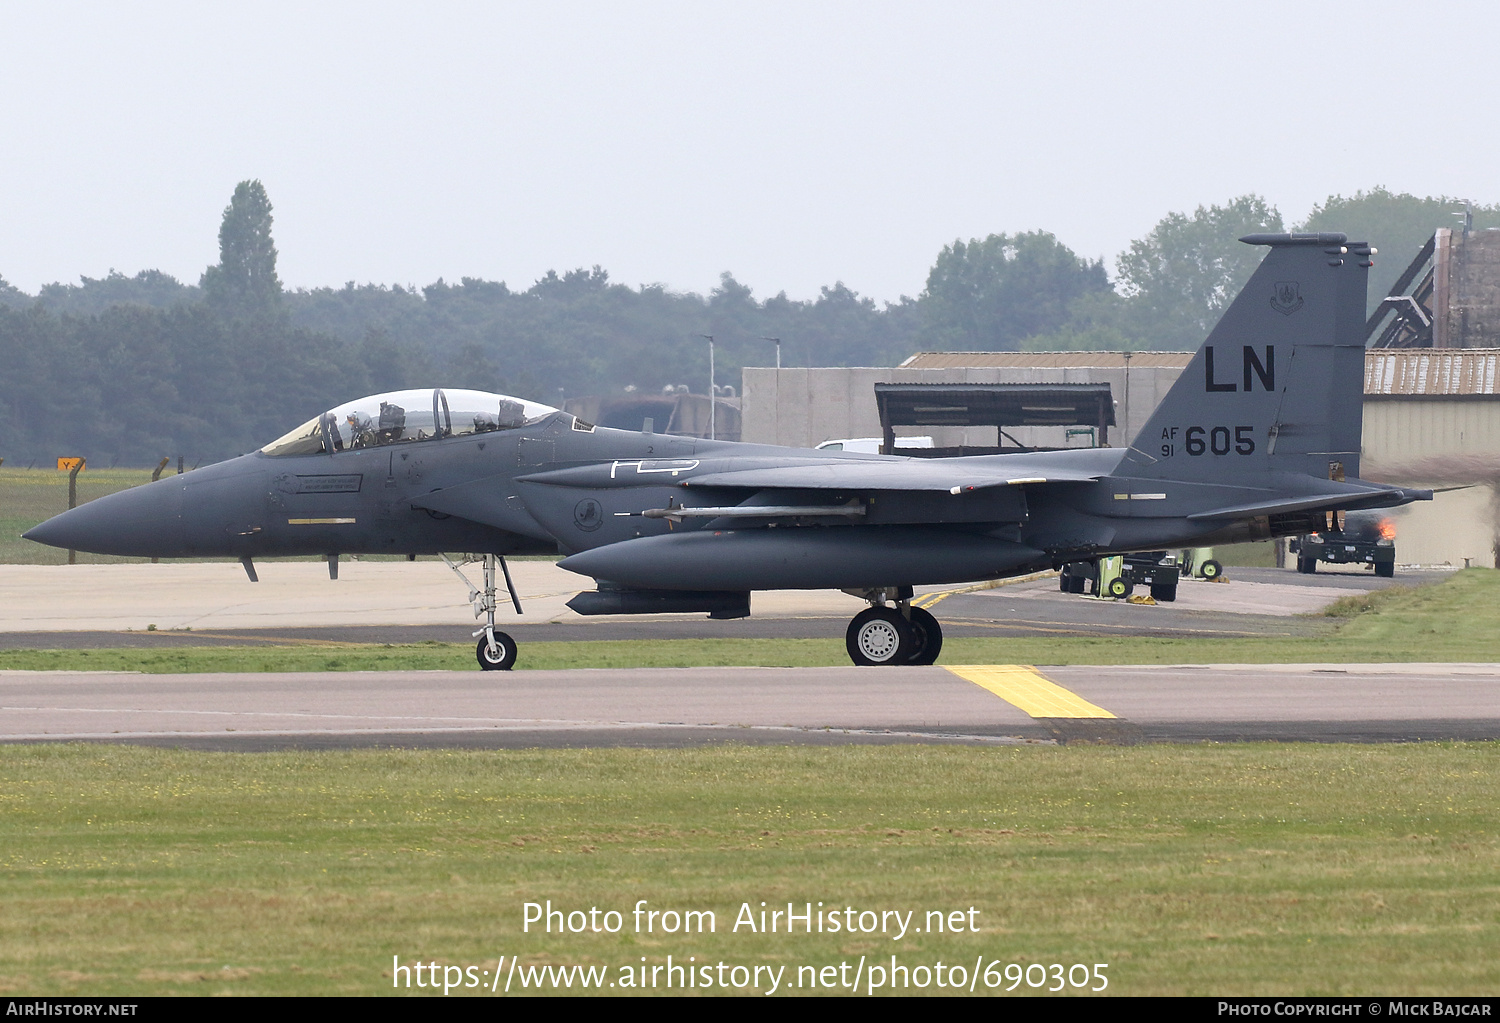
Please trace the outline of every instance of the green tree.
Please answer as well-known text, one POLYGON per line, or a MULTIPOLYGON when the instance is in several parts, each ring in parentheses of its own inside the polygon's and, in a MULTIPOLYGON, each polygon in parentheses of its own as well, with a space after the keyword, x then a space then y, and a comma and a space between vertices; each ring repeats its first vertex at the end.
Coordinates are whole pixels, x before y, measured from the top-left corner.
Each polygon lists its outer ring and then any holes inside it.
POLYGON ((1118 257, 1118 284, 1129 302, 1129 331, 1146 339, 1150 348, 1187 350, 1197 347, 1260 263, 1265 249, 1239 243, 1238 238, 1248 233, 1284 231, 1280 214, 1257 195, 1244 195, 1223 206, 1198 207, 1191 216, 1173 212, 1159 222, 1145 238, 1132 242, 1130 248, 1118 257))
POLYGON ((117 305, 134 305, 163 308, 192 302, 199 297, 198 289, 183 285, 171 276, 158 270, 145 270, 130 278, 112 269, 106 278, 94 279, 82 275, 79 286, 57 282, 43 285, 38 294, 38 302, 51 311, 67 315, 92 315, 117 305))
POLYGON ((1101 260, 1091 261, 1079 257, 1048 232, 1038 231, 953 242, 939 253, 922 296, 927 343, 944 350, 1016 350, 1023 339, 1060 328, 1068 321, 1071 304, 1085 296, 1101 294, 1111 289, 1101 260))
MULTIPOLYGON (((1380 185, 1367 192, 1361 191, 1348 198, 1335 194, 1313 209, 1304 222, 1295 228, 1300 231, 1331 231, 1345 233, 1352 240, 1369 242, 1379 250, 1370 274, 1368 297, 1371 311, 1380 302, 1438 227, 1459 229, 1462 225, 1463 200, 1446 197, 1417 197, 1408 193, 1393 193, 1380 185)), ((1473 226, 1476 230, 1491 227, 1500 227, 1500 205, 1473 206, 1473 226)))
POLYGON ((1074 301, 1070 307, 1068 321, 1053 330, 1037 334, 1023 340, 1020 345, 1021 351, 1114 351, 1150 349, 1159 345, 1133 331, 1130 302, 1114 290, 1102 293, 1091 294, 1074 301))
POLYGON ((272 207, 260 180, 241 181, 224 211, 219 233, 220 262, 205 271, 200 283, 209 305, 219 312, 235 317, 266 317, 281 310, 282 287, 276 273, 277 253, 272 240, 272 207))
POLYGON ((25 308, 31 305, 32 298, 9 283, 4 277, 0 275, 0 306, 16 308, 25 308))

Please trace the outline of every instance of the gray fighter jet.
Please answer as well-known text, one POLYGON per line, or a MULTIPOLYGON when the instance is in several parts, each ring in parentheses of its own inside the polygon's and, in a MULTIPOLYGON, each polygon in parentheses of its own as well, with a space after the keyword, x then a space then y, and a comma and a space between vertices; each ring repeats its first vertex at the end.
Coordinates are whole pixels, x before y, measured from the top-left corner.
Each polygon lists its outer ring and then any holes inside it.
POLYGON ((485 580, 469 593, 486 625, 475 633, 480 666, 506 670, 516 661, 516 644, 495 626, 498 568, 519 611, 504 556, 562 552, 561 566, 598 581, 568 605, 584 615, 698 612, 722 619, 749 615, 751 590, 842 588, 870 603, 847 627, 847 649, 855 664, 927 664, 937 659, 943 635, 935 617, 910 603, 914 586, 1003 578, 1124 552, 1230 543, 1315 532, 1331 511, 1394 507, 1432 494, 1358 479, 1361 441, 1366 278, 1372 250, 1336 234, 1246 236, 1270 252, 1130 447, 932 459, 784 448, 599 428, 556 409, 506 396, 456 389, 409 390, 360 399, 329 410, 254 453, 94 501, 49 520, 24 535, 44 544, 105 554, 158 557, 238 557, 254 582, 256 557, 323 555, 335 578, 339 554, 476 552, 485 580))

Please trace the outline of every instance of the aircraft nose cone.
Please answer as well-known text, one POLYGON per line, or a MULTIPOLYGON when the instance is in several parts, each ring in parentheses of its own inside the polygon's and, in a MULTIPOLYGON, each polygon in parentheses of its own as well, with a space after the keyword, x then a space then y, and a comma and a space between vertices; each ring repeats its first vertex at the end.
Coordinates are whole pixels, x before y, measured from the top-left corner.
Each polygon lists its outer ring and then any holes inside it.
POLYGON ((23 533, 22 538, 47 545, 58 547, 67 548, 65 537, 72 531, 66 526, 59 528, 59 522, 65 516, 56 516, 23 533))
POLYGON ((150 557, 169 557, 182 555, 181 486, 174 480, 165 480, 103 497, 62 513, 23 533, 23 538, 55 547, 107 555, 150 557))

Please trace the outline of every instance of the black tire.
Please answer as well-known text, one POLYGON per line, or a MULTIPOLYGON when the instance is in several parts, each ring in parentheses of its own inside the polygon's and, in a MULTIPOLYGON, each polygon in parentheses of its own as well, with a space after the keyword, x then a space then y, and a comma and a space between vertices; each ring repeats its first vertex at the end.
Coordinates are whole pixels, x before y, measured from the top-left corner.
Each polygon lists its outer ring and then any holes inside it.
POLYGON ((511 670, 517 659, 517 645, 509 635, 496 630, 493 635, 498 649, 498 657, 492 656, 488 649, 488 638, 481 636, 476 647, 476 656, 481 670, 511 670))
POLYGON ((846 649, 854 664, 864 666, 909 664, 916 642, 915 634, 899 611, 886 607, 870 607, 854 617, 846 632, 846 649))
POLYGON ((1223 566, 1217 560, 1209 559, 1204 562, 1200 568, 1200 572, 1203 578, 1207 580, 1213 580, 1222 576, 1223 572, 1223 566))
POLYGON ((1150 594, 1153 599, 1158 602, 1174 602, 1177 594, 1177 586, 1174 584, 1153 584, 1150 588, 1150 594))
POLYGON ((909 624, 914 636, 914 649, 907 663, 914 665, 929 665, 934 664, 942 648, 943 638, 941 627, 937 619, 931 613, 920 607, 911 607, 909 624))
POLYGON ((1059 590, 1063 593, 1069 593, 1071 590, 1071 575, 1065 566, 1059 573, 1059 590))
POLYGON ((1133 587, 1128 581, 1121 577, 1117 577, 1109 581, 1107 588, 1107 596, 1116 599, 1122 599, 1129 596, 1133 587))
POLYGON ((1375 574, 1380 577, 1387 578, 1392 578, 1394 575, 1394 563, 1388 563, 1376 562, 1374 565, 1375 574))
POLYGON ((1318 563, 1316 557, 1298 557, 1297 571, 1304 574, 1315 574, 1318 563))

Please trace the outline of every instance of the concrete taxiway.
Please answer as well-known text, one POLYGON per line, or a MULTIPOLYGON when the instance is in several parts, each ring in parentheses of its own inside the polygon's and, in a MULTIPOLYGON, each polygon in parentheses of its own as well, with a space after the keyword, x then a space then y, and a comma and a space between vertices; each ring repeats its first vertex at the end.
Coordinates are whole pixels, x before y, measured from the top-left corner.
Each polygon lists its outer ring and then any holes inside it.
POLYGON ((0 742, 77 741, 127 742, 221 750, 411 746, 477 747, 672 746, 728 741, 756 743, 969 743, 1199 741, 1386 741, 1500 739, 1500 664, 1084 666, 965 666, 894 668, 695 668, 523 672, 354 672, 171 675, 67 672, 0 672, 0 742))

